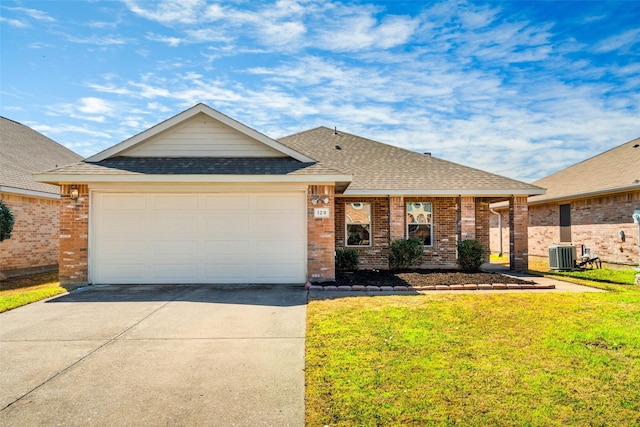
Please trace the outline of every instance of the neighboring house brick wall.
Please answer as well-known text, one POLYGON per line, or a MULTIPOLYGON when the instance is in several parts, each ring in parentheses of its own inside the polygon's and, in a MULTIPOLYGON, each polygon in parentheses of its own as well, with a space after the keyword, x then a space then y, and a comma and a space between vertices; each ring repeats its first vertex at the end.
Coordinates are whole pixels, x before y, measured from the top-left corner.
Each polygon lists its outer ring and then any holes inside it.
POLYGON ((69 196, 71 185, 61 185, 60 220, 60 248, 59 269, 60 283, 65 284, 79 284, 88 282, 88 228, 89 198, 87 185, 78 185, 79 199, 74 202, 69 196))
POLYGON ((58 221, 59 199, 53 199, 6 193, 0 193, 0 197, 12 212, 15 220, 11 238, 0 243, 0 273, 6 277, 16 276, 36 272, 53 270, 57 269, 59 244, 58 240, 58 221))
MULTIPOLYGON (((533 205, 529 207, 529 255, 534 258, 548 261, 548 247, 560 243, 559 204, 571 204, 571 228, 572 244, 577 245, 577 256, 581 254, 581 245, 591 249, 606 263, 632 265, 638 265, 638 230, 631 217, 634 210, 640 209, 640 191, 616 195, 588 198, 577 200, 533 205), (620 230, 626 234, 624 243, 618 236, 620 230)), ((496 215, 491 216, 491 250, 496 253, 499 249, 499 234, 496 215)), ((508 244, 509 227, 506 209, 499 209, 502 216, 503 245, 508 244)), ((506 253, 508 246, 503 246, 506 253)))
POLYGON ((335 219, 334 186, 324 185, 323 186, 315 185, 308 187, 307 198, 307 273, 309 281, 318 282, 331 281, 335 280, 335 234, 334 225, 335 219), (328 206, 330 218, 314 218, 314 208, 322 208, 328 206), (328 203, 321 202, 315 205, 312 202, 314 197, 325 198, 329 199, 328 203))

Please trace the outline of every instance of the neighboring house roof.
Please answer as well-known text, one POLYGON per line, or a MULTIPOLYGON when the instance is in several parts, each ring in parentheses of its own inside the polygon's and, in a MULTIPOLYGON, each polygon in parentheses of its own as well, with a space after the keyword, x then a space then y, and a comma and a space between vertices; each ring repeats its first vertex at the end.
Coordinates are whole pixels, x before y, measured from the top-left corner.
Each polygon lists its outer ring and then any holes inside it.
POLYGON ((324 127, 320 127, 282 138, 280 142, 319 161, 326 166, 352 174, 354 178, 344 194, 376 194, 385 195, 390 194, 475 195, 498 196, 544 194, 544 189, 540 187, 426 155, 324 127))
POLYGON ((633 140, 536 181, 532 184, 547 188, 547 194, 529 197, 529 203, 539 203, 551 201, 626 191, 640 190, 640 137, 633 140))
POLYGON ((12 120, 0 116, 0 191, 49 197, 59 196, 59 186, 34 181, 32 174, 76 162, 83 158, 77 154, 47 137, 28 127, 12 120))

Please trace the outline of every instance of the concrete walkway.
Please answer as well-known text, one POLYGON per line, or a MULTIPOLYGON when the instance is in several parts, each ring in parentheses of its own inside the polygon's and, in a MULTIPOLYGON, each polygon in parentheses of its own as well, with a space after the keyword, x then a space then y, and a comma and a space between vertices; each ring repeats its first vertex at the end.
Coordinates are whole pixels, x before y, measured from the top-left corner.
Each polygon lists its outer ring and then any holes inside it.
POLYGON ((39 302, 0 314, 0 426, 64 425, 69 426, 119 425, 226 426, 304 426, 304 358, 306 305, 307 293, 302 286, 239 287, 205 286, 116 286, 90 287, 52 300, 39 302))

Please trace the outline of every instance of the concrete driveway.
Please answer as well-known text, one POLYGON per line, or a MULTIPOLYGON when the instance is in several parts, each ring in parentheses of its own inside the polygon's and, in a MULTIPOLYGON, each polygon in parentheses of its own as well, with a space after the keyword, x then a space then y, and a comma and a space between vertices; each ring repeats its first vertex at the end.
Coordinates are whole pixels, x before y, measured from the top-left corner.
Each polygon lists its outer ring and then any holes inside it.
POLYGON ((216 286, 212 285, 152 286, 92 286, 49 301, 36 303, 0 314, 0 426, 57 425, 288 426, 304 426, 304 365, 306 292, 302 286, 216 286))

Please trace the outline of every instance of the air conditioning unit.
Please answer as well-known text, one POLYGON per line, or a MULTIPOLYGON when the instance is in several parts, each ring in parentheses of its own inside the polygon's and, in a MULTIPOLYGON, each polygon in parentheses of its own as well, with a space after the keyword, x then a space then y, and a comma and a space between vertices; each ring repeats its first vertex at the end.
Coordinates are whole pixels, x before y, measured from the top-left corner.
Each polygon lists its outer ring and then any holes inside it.
POLYGON ((559 245, 549 246, 549 265, 550 269, 555 270, 569 270, 573 269, 575 265, 576 255, 576 246, 559 245))

